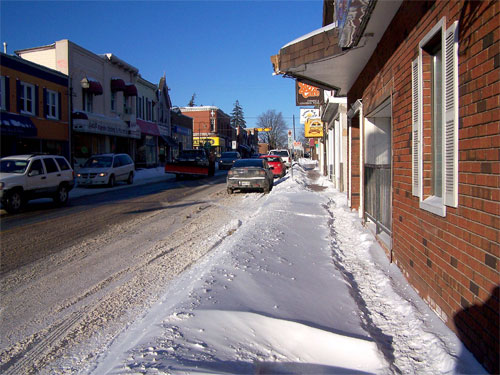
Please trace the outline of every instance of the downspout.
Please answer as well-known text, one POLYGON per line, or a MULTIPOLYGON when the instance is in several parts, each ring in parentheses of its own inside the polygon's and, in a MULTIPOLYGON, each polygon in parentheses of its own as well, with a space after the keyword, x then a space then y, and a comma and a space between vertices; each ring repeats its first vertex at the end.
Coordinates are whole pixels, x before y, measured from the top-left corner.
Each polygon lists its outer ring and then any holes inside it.
POLYGON ((363 107, 360 102, 359 110, 360 138, 360 172, 359 170, 360 176, 360 207, 358 215, 362 219, 364 216, 364 126, 363 107))

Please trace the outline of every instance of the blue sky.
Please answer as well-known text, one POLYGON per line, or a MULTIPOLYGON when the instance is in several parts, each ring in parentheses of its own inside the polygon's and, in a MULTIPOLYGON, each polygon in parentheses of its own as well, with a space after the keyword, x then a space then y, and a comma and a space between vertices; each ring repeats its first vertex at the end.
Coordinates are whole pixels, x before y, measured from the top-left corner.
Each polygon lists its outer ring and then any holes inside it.
POLYGON ((1 42, 8 42, 8 54, 13 54, 15 50, 50 44, 62 39, 68 39, 95 53, 113 53, 123 60, 138 68, 142 77, 156 84, 165 72, 173 105, 186 106, 194 92, 196 105, 215 105, 230 114, 237 99, 242 106, 248 127, 253 127, 259 115, 271 108, 283 113, 286 122, 292 127, 292 115, 296 116, 295 126, 299 126, 299 108, 295 106, 295 89, 293 80, 272 75, 271 55, 277 54, 284 44, 322 26, 322 0, 281 1, 100 1, 8 1, 0 0, 0 28, 1 42))

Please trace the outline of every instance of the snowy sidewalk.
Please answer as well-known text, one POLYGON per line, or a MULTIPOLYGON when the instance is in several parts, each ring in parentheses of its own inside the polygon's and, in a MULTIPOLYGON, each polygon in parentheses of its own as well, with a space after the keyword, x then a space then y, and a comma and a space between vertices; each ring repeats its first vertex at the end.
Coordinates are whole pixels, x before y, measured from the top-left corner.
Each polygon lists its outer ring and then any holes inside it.
POLYGON ((187 271, 170 286, 161 300, 114 341, 106 356, 98 359, 93 374, 226 373, 403 373, 407 374, 464 373, 485 373, 482 368, 448 328, 428 308, 407 284, 395 266, 388 263, 384 253, 367 230, 360 225, 358 215, 346 207, 346 197, 332 188, 331 183, 314 171, 314 164, 304 164, 294 166, 294 180, 289 175, 279 181, 269 195, 253 194, 235 195, 243 200, 241 208, 253 213, 243 220, 236 209, 228 219, 226 226, 213 236, 219 238, 214 249, 195 266, 187 271))

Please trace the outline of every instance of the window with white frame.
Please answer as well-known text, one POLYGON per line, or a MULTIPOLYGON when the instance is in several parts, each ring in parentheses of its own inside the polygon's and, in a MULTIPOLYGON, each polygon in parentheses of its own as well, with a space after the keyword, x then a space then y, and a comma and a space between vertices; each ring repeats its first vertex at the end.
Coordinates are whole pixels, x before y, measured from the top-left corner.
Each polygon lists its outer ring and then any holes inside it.
POLYGON ((29 83, 21 82, 19 88, 20 86, 20 91, 18 94, 19 96, 20 112, 33 115, 35 114, 35 86, 29 83))
POLYGON ((93 94, 92 94, 86 90, 83 90, 83 110, 87 112, 92 113, 93 111, 93 94))
POLYGON ((142 119, 143 119, 142 108, 142 97, 137 97, 136 100, 136 117, 142 119))
POLYGON ((113 92, 112 90, 111 94, 111 98, 110 96, 111 102, 110 101, 111 106, 111 111, 115 112, 116 110, 116 92, 113 92))
POLYGON ((45 102, 46 108, 46 114, 47 118, 55 119, 59 119, 59 97, 58 92, 53 91, 51 90, 47 90, 46 93, 46 104, 45 102))
POLYGON ((413 195, 418 196, 420 201, 420 208, 424 209, 441 216, 446 216, 446 206, 457 207, 458 203, 458 21, 454 22, 447 30, 444 17, 433 28, 419 43, 419 57, 412 62, 412 165, 413 195))

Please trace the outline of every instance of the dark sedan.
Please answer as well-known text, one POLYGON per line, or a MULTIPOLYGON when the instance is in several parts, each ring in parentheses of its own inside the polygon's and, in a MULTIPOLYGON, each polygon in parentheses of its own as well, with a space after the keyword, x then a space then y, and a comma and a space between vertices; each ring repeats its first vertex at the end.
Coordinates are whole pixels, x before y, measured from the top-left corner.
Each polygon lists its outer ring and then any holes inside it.
POLYGON ((227 177, 227 188, 228 194, 232 194, 234 190, 262 190, 265 194, 272 190, 274 177, 269 165, 265 159, 239 159, 234 162, 233 166, 229 171, 227 177))
POLYGON ((231 151, 227 152, 223 152, 219 160, 219 170, 228 169, 230 169, 233 165, 234 161, 240 159, 241 157, 239 153, 240 152, 231 151))

